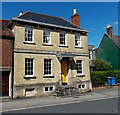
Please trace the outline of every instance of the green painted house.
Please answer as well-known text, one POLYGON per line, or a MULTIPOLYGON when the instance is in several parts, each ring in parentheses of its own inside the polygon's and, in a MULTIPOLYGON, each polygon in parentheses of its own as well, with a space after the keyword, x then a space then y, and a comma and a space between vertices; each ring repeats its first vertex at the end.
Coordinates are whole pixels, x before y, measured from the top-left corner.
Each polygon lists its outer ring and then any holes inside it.
POLYGON ((97 51, 96 56, 98 58, 100 58, 108 62, 112 65, 112 69, 120 70, 120 36, 115 36, 113 33, 113 27, 109 26, 107 26, 107 34, 104 34, 104 35, 100 44, 97 51))

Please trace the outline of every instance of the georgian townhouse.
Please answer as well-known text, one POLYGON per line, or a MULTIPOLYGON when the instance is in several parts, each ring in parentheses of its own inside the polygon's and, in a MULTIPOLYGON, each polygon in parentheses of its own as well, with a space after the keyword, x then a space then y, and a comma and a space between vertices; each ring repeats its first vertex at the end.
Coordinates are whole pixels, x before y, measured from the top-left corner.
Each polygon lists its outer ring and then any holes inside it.
POLYGON ((73 86, 79 89, 79 91, 83 92, 91 90, 91 83, 89 69, 89 59, 87 39, 87 35, 88 31, 80 27, 80 21, 79 14, 76 13, 76 9, 74 9, 74 13, 72 17, 71 16, 72 22, 70 22, 63 18, 59 17, 50 16, 42 14, 32 12, 28 11, 24 13, 20 13, 19 17, 13 18, 12 18, 8 25, 12 30, 14 34, 15 38, 14 45, 14 79, 13 96, 14 98, 19 97, 38 96, 49 95, 53 93, 58 85, 62 86, 65 85, 73 86))

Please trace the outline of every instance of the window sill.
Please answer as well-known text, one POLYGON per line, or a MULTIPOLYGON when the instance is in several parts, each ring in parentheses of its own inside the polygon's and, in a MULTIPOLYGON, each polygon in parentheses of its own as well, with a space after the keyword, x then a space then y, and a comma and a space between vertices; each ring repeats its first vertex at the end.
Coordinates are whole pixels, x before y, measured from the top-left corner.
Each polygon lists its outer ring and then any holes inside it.
POLYGON ((51 44, 46 44, 44 43, 41 45, 46 46, 54 46, 51 44))
POLYGON ((54 76, 50 75, 46 76, 48 75, 43 75, 43 78, 54 78, 54 76))
POLYGON ((75 46, 75 48, 82 49, 83 49, 83 47, 75 46))
POLYGON ((85 77, 85 75, 81 74, 82 75, 77 75, 77 77, 85 77))
POLYGON ((63 47, 68 48, 68 46, 64 45, 59 45, 59 47, 63 47))
POLYGON ((37 77, 35 76, 24 76, 24 79, 35 79, 37 77))
POLYGON ((36 45, 36 43, 32 42, 22 42, 25 44, 29 44, 36 45))

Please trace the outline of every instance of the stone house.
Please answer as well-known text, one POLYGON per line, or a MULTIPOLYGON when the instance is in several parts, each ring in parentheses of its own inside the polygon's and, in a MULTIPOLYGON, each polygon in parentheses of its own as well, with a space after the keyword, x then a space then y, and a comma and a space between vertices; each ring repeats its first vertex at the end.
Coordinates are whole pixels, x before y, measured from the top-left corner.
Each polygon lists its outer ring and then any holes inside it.
POLYGON ((53 93, 58 85, 62 85, 60 86, 66 85, 73 86, 77 88, 82 92, 84 92, 88 91, 92 89, 90 77, 89 66, 89 59, 87 39, 87 35, 88 31, 80 27, 80 21, 79 14, 76 13, 76 9, 74 9, 74 13, 72 17, 71 16, 72 22, 70 22, 63 18, 45 15, 28 11, 24 13, 20 13, 19 17, 13 18, 11 19, 8 25, 11 29, 13 32, 15 37, 14 46, 14 62, 13 73, 14 71, 13 77, 14 75, 13 96, 14 98, 19 97, 38 96, 49 95, 53 93))

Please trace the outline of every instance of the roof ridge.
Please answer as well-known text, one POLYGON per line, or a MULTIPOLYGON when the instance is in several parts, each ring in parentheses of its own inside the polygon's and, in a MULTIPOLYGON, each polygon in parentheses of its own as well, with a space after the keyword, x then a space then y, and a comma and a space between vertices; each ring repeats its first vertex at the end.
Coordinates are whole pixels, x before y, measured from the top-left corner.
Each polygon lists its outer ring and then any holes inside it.
MULTIPOLYGON (((48 14, 43 14, 30 11, 26 11, 26 12, 21 15, 21 16, 24 15, 29 12, 31 13, 38 14, 51 17, 59 18, 61 17, 47 15, 48 14)), ((20 17, 19 15, 18 17, 20 17)))

